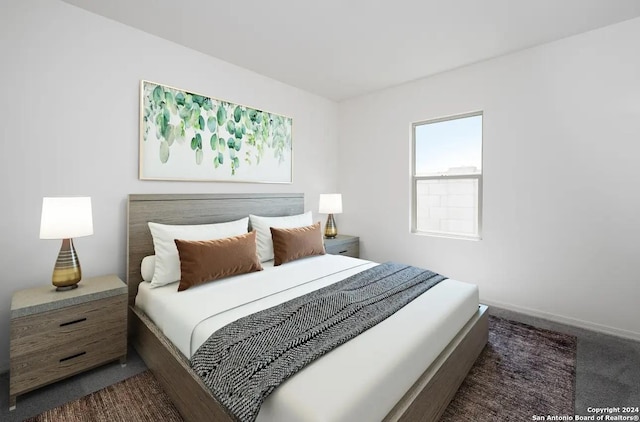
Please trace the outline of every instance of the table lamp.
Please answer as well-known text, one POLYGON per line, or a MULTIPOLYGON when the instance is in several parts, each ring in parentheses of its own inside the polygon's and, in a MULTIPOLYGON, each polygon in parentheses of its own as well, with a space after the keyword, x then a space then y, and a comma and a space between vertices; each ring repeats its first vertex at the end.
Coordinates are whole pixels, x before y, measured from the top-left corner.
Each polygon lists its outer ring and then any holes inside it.
POLYGON ((93 235, 91 197, 43 197, 40 233, 40 239, 62 239, 62 245, 53 271, 52 282, 58 291, 75 289, 82 276, 80 264, 74 247, 72 238, 93 235))
POLYGON ((319 205, 319 212, 322 213, 328 214, 328 218, 325 227, 325 238, 334 238, 338 235, 337 226, 334 219, 333 214, 337 214, 342 213, 342 198, 341 194, 320 194, 319 205))

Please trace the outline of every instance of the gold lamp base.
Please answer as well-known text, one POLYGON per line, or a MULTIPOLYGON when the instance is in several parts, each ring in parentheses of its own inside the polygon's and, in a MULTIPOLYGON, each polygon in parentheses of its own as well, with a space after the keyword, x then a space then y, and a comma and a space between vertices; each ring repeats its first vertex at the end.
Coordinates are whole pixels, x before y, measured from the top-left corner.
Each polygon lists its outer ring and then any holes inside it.
POLYGON ((330 238, 328 239, 334 238, 338 235, 337 226, 334 219, 333 214, 328 214, 328 217, 327 222, 325 226, 325 233, 324 231, 325 238, 330 238))
POLYGON ((72 239, 63 239, 62 244, 53 272, 52 279, 52 283, 56 288, 57 291, 61 291, 70 290, 78 287, 77 284, 81 279, 81 268, 73 243, 72 239))

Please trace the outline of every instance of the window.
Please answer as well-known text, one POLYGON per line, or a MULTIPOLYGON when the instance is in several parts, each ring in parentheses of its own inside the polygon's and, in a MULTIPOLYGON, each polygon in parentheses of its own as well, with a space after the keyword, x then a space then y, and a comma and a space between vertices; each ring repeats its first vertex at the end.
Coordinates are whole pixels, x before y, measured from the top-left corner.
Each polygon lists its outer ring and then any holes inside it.
POLYGON ((412 232, 419 233, 476 239, 480 239, 482 192, 482 112, 416 123, 413 124, 413 173, 412 177, 413 191, 412 232))

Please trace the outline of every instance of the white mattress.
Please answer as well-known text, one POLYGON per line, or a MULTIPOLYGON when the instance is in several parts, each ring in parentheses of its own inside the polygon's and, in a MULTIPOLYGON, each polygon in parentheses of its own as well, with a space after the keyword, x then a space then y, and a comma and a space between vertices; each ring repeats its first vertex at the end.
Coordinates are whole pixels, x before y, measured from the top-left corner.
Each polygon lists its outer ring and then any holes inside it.
MULTIPOLYGON (((435 286, 384 321, 315 361, 279 386, 265 401, 257 418, 259 422, 315 421, 334 422, 359 420, 376 421, 384 417, 478 309, 478 291, 475 285, 448 279, 435 286)), ((150 289, 148 283, 141 283, 135 304, 144 311, 188 359, 214 331, 236 319, 338 281, 377 264, 368 261, 336 255, 324 255, 291 262, 278 267, 266 262, 264 271, 232 277, 177 292, 177 284, 150 289)))

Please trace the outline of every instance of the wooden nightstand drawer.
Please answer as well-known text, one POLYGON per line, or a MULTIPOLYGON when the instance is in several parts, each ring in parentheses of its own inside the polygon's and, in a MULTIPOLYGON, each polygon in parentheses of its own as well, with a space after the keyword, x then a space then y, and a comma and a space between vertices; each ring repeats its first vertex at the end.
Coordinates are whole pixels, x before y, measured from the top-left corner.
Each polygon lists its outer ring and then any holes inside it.
POLYGON ((13 356, 11 360, 11 394, 20 394, 31 390, 44 384, 59 380, 104 363, 118 358, 126 354, 126 334, 123 327, 106 330, 99 330, 92 335, 73 342, 52 347, 45 351, 36 351, 18 356, 13 356))
POLYGON ((126 307, 127 297, 122 295, 106 299, 72 306, 66 308, 18 318, 11 321, 11 356, 15 357, 35 351, 49 349, 58 345, 71 344, 83 338, 117 327, 121 330, 125 330, 126 318, 126 307))
POLYGON ((59 292, 48 286, 36 287, 15 292, 12 298, 10 333, 10 386, 9 409, 15 408, 17 396, 40 387, 114 360, 125 362, 127 351, 127 286, 115 275, 84 279, 74 290, 59 292))
POLYGON ((354 257, 359 257, 359 245, 352 243, 347 243, 345 244, 341 244, 327 248, 326 249, 327 253, 338 255, 342 255, 354 257))
POLYGON ((331 239, 324 239, 326 253, 330 254, 339 255, 343 255, 352 257, 359 258, 359 238, 355 236, 339 235, 335 238, 331 239))

